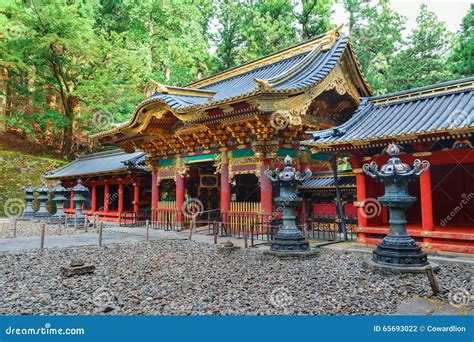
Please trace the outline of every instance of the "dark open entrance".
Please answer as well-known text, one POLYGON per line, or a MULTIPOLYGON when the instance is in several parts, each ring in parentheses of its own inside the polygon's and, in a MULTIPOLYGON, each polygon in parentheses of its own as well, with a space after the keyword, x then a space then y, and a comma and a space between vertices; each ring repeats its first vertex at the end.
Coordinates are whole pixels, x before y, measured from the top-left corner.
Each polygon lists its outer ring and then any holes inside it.
POLYGON ((186 198, 197 198, 203 205, 203 211, 220 210, 220 175, 216 173, 216 169, 213 162, 208 162, 193 163, 189 165, 189 176, 186 180, 186 186, 185 194, 186 198))

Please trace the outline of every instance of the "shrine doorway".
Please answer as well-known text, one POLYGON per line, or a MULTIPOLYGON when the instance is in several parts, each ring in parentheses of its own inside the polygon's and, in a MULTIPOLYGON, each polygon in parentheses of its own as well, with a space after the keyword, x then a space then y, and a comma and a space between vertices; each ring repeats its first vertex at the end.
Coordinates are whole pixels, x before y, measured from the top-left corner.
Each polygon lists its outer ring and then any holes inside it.
POLYGON ((189 164, 188 176, 185 181, 185 200, 196 198, 202 203, 202 208, 203 216, 218 216, 220 212, 220 174, 216 172, 216 168, 213 161, 208 162, 202 162, 189 164))

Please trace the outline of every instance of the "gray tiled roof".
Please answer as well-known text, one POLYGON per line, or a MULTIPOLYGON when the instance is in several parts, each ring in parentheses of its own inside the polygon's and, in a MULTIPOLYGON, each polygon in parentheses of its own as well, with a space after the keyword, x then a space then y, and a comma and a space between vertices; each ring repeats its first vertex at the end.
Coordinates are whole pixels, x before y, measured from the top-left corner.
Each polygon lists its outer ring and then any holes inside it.
MULTIPOLYGON (((306 180, 302 185, 297 188, 301 189, 311 189, 334 188, 335 186, 334 178, 329 175, 332 175, 332 171, 330 172, 321 173, 317 173, 311 178, 306 180)), ((339 175, 338 178, 339 186, 348 187, 356 187, 356 181, 355 176, 351 175, 339 175)))
POLYGON ((198 89, 214 92, 216 94, 212 97, 202 97, 161 93, 159 92, 148 98, 145 102, 161 99, 173 109, 182 109, 188 107, 226 100, 242 96, 253 92, 258 88, 255 79, 270 79, 278 76, 297 66, 308 55, 312 53, 317 53, 316 57, 301 70, 291 77, 271 88, 268 92, 292 91, 306 88, 311 86, 322 80, 334 67, 348 45, 349 37, 343 37, 335 42, 332 48, 326 51, 314 51, 321 50, 320 46, 311 51, 307 51, 295 56, 290 57, 249 71, 223 80, 215 83, 210 84, 198 89))
POLYGON ((448 130, 474 127, 474 92, 473 85, 474 77, 466 79, 453 81, 380 96, 372 97, 364 99, 352 118, 345 123, 337 127, 313 133, 314 140, 305 140, 302 144, 308 143, 317 146, 318 144, 325 145, 350 143, 354 141, 385 139, 413 134, 433 133, 448 130))
POLYGON ((60 168, 46 173, 45 176, 48 179, 54 179, 70 177, 77 177, 88 176, 92 174, 103 174, 114 173, 131 169, 145 170, 143 163, 147 153, 142 152, 126 153, 121 150, 114 150, 112 151, 102 152, 83 156, 60 168))

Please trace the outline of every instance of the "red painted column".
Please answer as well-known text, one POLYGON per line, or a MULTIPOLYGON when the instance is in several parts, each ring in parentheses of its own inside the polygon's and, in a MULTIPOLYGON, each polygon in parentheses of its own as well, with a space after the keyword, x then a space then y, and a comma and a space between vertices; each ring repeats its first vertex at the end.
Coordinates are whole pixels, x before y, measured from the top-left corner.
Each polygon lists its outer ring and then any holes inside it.
MULTIPOLYGON (((422 227, 424 234, 427 232, 432 231, 434 226, 433 213, 432 195, 431 178, 431 170, 429 169, 420 176, 420 197, 421 205, 422 227)), ((424 243, 431 243, 432 239, 428 237, 424 237, 423 240, 424 243)))
POLYGON ((177 172, 175 176, 176 188, 176 207, 178 211, 177 214, 177 220, 180 227, 183 221, 183 214, 182 210, 185 197, 185 182, 184 177, 181 177, 177 172))
POLYGON ((75 213, 74 198, 74 192, 72 191, 69 193, 71 194, 70 199, 70 208, 71 208, 73 213, 75 213))
POLYGON ((223 215, 223 220, 226 221, 227 215, 230 210, 231 192, 231 188, 229 180, 229 173, 228 154, 226 150, 223 150, 221 154, 221 183, 220 206, 221 212, 223 215))
POLYGON ((106 184, 104 186, 104 204, 103 206, 104 210, 103 210, 105 213, 109 211, 109 186, 110 185, 106 184))
POLYGON ((138 183, 134 183, 133 186, 134 186, 133 201, 133 212, 136 214, 138 214, 139 206, 139 185, 138 183))
POLYGON ((159 200, 159 196, 158 177, 158 169, 153 169, 152 173, 151 194, 151 209, 152 211, 151 218, 154 223, 156 220, 156 214, 157 204, 159 200))
POLYGON ((119 196, 118 201, 118 212, 119 216, 123 211, 124 201, 124 186, 122 182, 122 180, 119 184, 118 193, 119 196))
POLYGON ((91 202, 91 210, 94 214, 96 212, 97 208, 97 197, 96 199, 97 193, 97 189, 95 184, 92 185, 91 202))
MULTIPOLYGON (((368 223, 367 217, 362 206, 367 196, 366 193, 366 177, 362 169, 354 169, 353 171, 356 175, 357 198, 358 206, 357 214, 358 218, 358 226, 362 228, 367 227, 368 223)), ((367 238, 367 234, 363 233, 358 233, 358 240, 361 242, 365 242, 366 238, 367 238)))
POLYGON ((264 171, 270 168, 270 159, 267 158, 262 160, 261 173, 260 179, 261 183, 261 209, 265 215, 272 215, 273 210, 272 205, 272 185, 270 179, 264 175, 264 171))

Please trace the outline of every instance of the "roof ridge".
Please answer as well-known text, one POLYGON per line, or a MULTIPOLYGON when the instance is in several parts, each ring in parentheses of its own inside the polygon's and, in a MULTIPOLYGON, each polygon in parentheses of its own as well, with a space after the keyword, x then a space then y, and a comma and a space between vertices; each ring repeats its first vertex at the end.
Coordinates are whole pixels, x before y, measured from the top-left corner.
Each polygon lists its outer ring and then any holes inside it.
POLYGON ((124 151, 125 150, 118 148, 120 149, 115 149, 102 151, 96 152, 94 153, 81 155, 76 158, 76 160, 87 160, 101 157, 112 156, 120 154, 129 154, 124 151))
POLYGON ((388 104, 394 102, 406 101, 433 96, 437 96, 441 94, 450 93, 458 91, 466 91, 474 88, 474 77, 467 78, 459 79, 440 83, 405 90, 381 95, 370 97, 366 99, 375 105, 388 104))
MULTIPOLYGON (((272 63, 292 57, 312 50, 319 44, 325 40, 330 40, 333 35, 338 34, 342 25, 341 25, 331 30, 306 41, 294 45, 265 56, 255 59, 217 73, 197 81, 190 83, 185 86, 187 88, 200 88, 219 82, 220 80, 230 78, 272 63)), ((341 34, 338 39, 342 38, 341 34)))

